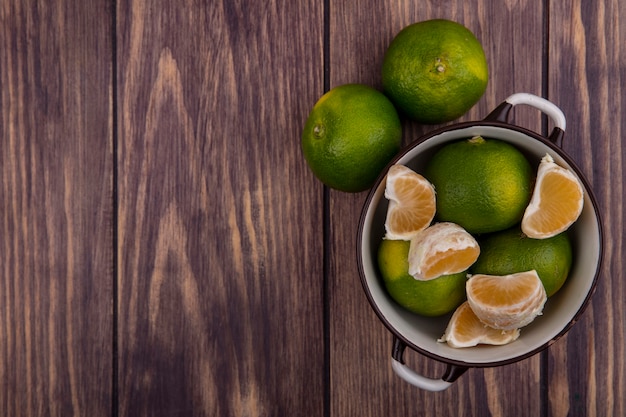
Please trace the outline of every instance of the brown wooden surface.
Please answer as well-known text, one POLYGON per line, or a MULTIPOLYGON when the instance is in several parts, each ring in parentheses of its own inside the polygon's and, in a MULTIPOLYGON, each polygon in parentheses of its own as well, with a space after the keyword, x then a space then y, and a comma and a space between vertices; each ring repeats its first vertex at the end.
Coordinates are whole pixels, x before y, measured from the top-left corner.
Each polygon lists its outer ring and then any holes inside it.
POLYGON ((112 130, 112 67, 111 6, 107 1, 77 2, 3 1, 0 6, 0 272, 0 414, 4 416, 69 415, 109 415, 112 409, 113 337, 114 224, 112 130))
MULTIPOLYGON (((379 1, 151 1, 132 0, 77 2, 66 1, 4 0, 0 10, 0 416, 403 416, 626 416, 624 241, 624 159, 626 52, 626 5, 618 0, 593 1, 379 1), (380 87, 380 66, 387 43, 405 24, 436 17, 457 20, 471 29, 485 46, 491 74, 486 96, 461 120, 481 119, 512 92, 529 92, 547 97, 564 110, 568 123, 564 146, 593 185, 604 218, 606 252, 598 288, 587 311, 569 333, 541 354, 505 367, 469 370, 448 390, 437 394, 418 390, 396 377, 390 368, 391 336, 372 311, 360 286, 355 258, 357 223, 366 193, 348 194, 324 188, 309 171, 301 155, 299 136, 309 109, 328 88, 354 81, 380 87)), ((534 110, 516 109, 513 122, 539 132, 550 128, 534 110)), ((407 364, 426 375, 439 376, 444 366, 408 351, 407 364)), ((434 128, 404 121, 405 144, 434 128)))

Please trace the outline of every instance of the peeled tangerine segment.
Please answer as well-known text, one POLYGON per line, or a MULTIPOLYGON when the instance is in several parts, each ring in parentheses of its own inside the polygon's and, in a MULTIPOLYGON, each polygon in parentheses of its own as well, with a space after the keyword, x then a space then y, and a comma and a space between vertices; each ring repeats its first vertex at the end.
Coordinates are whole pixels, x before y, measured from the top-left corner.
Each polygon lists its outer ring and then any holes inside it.
POLYGON ((416 234, 430 225, 435 215, 436 207, 435 191, 433 186, 426 178, 403 165, 396 164, 391 166, 387 174, 386 181, 385 196, 389 201, 388 209, 385 223, 386 239, 403 240, 409 240, 416 234))
POLYGON ((476 315, 484 324, 497 329, 507 330, 518 329, 531 323, 537 316, 541 314, 547 297, 544 287, 536 271, 532 270, 513 274, 500 276, 479 274, 474 275, 469 278, 466 284, 467 301, 476 315))
POLYGON ((495 329, 484 324, 475 314, 466 300, 454 312, 442 337, 438 342, 446 342, 450 347, 457 348, 472 347, 479 344, 502 345, 509 343, 515 340, 519 337, 520 333, 519 329, 506 330, 495 329))
POLYGON ((583 188, 578 178, 569 170, 556 164, 551 156, 547 154, 542 158, 538 168, 537 178, 530 202, 524 213, 521 224, 521 229, 528 237, 542 239, 554 236, 568 229, 579 217, 583 208, 583 188))
POLYGON ((477 259, 480 253, 479 245, 472 235, 459 225, 448 222, 434 224, 420 232, 411 240, 409 252, 409 274, 418 280, 427 280, 434 279, 443 275, 448 275, 466 271, 477 259))

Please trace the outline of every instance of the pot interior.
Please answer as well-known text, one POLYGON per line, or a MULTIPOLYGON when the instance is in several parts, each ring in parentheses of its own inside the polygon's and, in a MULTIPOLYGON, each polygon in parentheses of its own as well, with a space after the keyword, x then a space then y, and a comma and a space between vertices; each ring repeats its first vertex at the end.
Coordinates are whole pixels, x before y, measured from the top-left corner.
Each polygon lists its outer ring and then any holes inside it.
POLYGON ((594 288, 601 261, 602 243, 601 226, 595 201, 586 181, 570 159, 559 149, 546 140, 536 139, 523 131, 494 125, 472 125, 456 128, 452 127, 424 140, 400 154, 394 162, 406 165, 422 175, 428 158, 446 142, 468 138, 477 135, 506 141, 514 145, 526 155, 535 170, 544 154, 549 153, 559 165, 570 168, 581 180, 585 188, 585 198, 583 211, 579 219, 569 230, 574 252, 572 269, 564 286, 547 301, 542 315, 537 317, 531 324, 521 329, 519 339, 505 346, 492 346, 480 345, 476 347, 456 349, 437 341, 443 334, 452 313, 436 318, 422 317, 405 310, 394 302, 386 291, 376 263, 377 249, 384 235, 384 224, 388 202, 384 196, 385 180, 381 178, 369 196, 361 219, 360 250, 363 286, 372 306, 383 323, 397 336, 418 352, 442 361, 472 366, 489 366, 512 362, 525 358, 543 349, 567 331, 582 312, 594 288))

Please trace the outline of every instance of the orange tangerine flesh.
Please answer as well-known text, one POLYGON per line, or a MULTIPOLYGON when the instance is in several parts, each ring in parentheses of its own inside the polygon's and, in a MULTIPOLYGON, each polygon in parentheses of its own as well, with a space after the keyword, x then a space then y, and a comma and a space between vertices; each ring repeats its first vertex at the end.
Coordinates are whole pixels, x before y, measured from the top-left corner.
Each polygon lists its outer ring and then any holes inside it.
POLYGON ((389 204, 385 223, 386 239, 401 240, 409 240, 419 232, 429 226, 435 215, 436 208, 435 191, 431 183, 421 175, 402 165, 392 165, 387 173, 385 195, 389 200, 389 204))
POLYGON ((535 270, 500 276, 477 274, 470 277, 466 284, 467 299, 473 311, 482 322, 491 327, 506 330, 510 330, 523 327, 529 324, 542 312, 547 296, 543 285, 535 270))
POLYGON ((477 259, 480 253, 479 245, 472 235, 460 226, 454 223, 442 222, 433 225, 418 233, 411 241, 409 253, 409 274, 419 280, 427 280, 434 279, 440 276, 458 273, 467 270, 477 259))
POLYGON ((446 342, 451 347, 456 348, 471 347, 479 344, 502 345, 509 343, 515 340, 519 337, 520 333, 519 329, 506 330, 495 329, 484 324, 476 315, 471 308, 467 300, 457 308, 453 314, 443 335, 439 342, 446 342))
POLYGON ((579 217, 583 208, 583 188, 579 180, 571 171, 556 164, 550 155, 546 155, 542 159, 537 172, 537 178, 532 197, 522 219, 521 227, 523 232, 529 237, 539 239, 552 237, 568 229, 579 217))
POLYGON ((431 265, 426 265, 424 272, 425 275, 430 276, 439 276, 444 274, 448 271, 453 270, 463 271, 476 261, 479 250, 478 247, 469 246, 465 248, 457 250, 448 250, 439 254, 440 256, 435 259, 431 265))

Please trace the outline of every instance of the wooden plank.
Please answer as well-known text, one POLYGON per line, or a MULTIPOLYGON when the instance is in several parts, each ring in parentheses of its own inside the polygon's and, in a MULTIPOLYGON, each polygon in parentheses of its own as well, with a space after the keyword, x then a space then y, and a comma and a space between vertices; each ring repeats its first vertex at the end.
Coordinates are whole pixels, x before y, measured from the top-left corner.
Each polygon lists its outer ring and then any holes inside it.
MULTIPOLYGON (((539 355, 512 365, 491 369, 470 370, 445 392, 436 394, 422 391, 404 382, 394 374, 390 366, 392 338, 370 307, 362 291, 355 259, 357 224, 366 193, 352 195, 332 191, 330 208, 331 230, 330 248, 331 262, 329 279, 331 359, 331 415, 345 416, 415 415, 430 416, 451 415, 536 416, 542 414, 540 386, 541 362, 539 355)), ((484 45, 491 74, 487 92, 478 104, 460 120, 480 120, 509 95, 516 92, 542 93, 542 12, 533 2, 506 2, 502 3, 449 1, 444 3, 403 1, 391 3, 371 0, 365 3, 331 2, 330 19, 330 65, 331 87, 350 82, 358 82, 380 87, 380 68, 386 47, 400 29, 411 23, 432 18, 445 18, 461 22, 473 31, 484 45)), ((408 350, 404 357, 411 368, 429 377, 440 377, 446 367, 408 350)), ((522 108, 511 122, 541 132, 541 115, 522 108)), ((404 141, 408 143, 436 127, 420 125, 405 120, 404 141)))
POLYGON ((557 416, 626 415, 626 369, 624 348, 626 312, 623 301, 626 297, 626 287, 623 282, 624 256, 624 197, 626 189, 622 180, 626 175, 624 164, 626 156, 622 141, 626 126, 622 110, 626 105, 623 91, 626 69, 623 64, 626 53, 626 28, 619 20, 626 16, 626 5, 616 0, 591 2, 572 1, 550 1, 550 26, 549 97, 562 108, 567 118, 567 129, 563 147, 573 158, 591 183, 604 220, 605 246, 604 261, 597 288, 590 306, 564 340, 558 342, 550 350, 549 363, 550 415, 557 416))
POLYGON ((112 73, 111 18, 110 1, 77 2, 51 1, 4 1, 0 7, 0 217, 0 392, 0 416, 106 416, 111 414, 113 262, 112 145, 111 79, 112 73))
POLYGON ((125 1, 118 2, 119 107, 120 111, 119 186, 120 225, 119 236, 119 416, 323 415, 324 382, 322 186, 313 178, 301 156, 299 135, 310 105, 323 90, 323 14, 316 2, 264 2, 245 5, 229 2, 184 3, 125 1))

